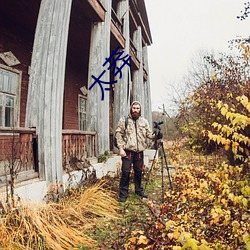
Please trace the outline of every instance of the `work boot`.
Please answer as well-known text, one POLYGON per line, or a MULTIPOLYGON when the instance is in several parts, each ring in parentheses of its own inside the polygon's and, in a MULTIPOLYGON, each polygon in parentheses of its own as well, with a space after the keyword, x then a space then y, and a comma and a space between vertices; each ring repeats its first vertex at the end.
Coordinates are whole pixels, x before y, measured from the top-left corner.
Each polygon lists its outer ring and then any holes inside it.
POLYGON ((148 196, 142 192, 136 192, 137 195, 144 198, 148 198, 148 196))
POLYGON ((126 198, 124 197, 120 197, 119 202, 125 202, 126 200, 126 198))

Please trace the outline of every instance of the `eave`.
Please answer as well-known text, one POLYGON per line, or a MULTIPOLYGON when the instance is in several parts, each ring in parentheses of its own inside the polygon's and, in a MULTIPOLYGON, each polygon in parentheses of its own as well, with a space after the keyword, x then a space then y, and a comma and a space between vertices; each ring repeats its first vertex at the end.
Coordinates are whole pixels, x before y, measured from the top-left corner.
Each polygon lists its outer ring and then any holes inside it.
POLYGON ((92 21, 97 22, 103 22, 105 19, 106 10, 105 9, 99 0, 76 0, 76 3, 82 11, 86 16, 86 17, 92 21))

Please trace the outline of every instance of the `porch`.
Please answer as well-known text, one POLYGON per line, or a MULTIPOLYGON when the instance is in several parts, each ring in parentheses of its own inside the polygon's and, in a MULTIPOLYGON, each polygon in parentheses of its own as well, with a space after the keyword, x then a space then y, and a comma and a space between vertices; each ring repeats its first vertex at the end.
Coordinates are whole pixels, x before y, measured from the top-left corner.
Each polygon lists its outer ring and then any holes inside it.
MULTIPOLYGON (((17 184, 35 179, 39 179, 38 156, 38 143, 35 129, 23 128, 0 128, 0 188, 6 186, 6 180, 10 181, 13 175, 17 184)), ((62 152, 63 160, 62 158, 63 172, 65 171, 72 162, 84 159, 96 158, 96 132, 73 130, 62 130, 62 152)))

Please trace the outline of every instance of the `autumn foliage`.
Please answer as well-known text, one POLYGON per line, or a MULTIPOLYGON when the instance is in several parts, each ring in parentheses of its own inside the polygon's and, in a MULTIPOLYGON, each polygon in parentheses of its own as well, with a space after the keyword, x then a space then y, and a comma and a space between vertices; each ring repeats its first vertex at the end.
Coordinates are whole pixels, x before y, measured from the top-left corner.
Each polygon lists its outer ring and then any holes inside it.
POLYGON ((223 125, 217 122, 215 122, 211 125, 217 130, 218 134, 214 134, 210 131, 208 131, 208 135, 209 139, 215 141, 216 143, 224 145, 225 150, 231 150, 234 155, 235 160, 239 159, 242 162, 249 162, 250 156, 250 139, 249 134, 250 130, 249 125, 250 127, 250 119, 249 115, 250 111, 250 103, 247 96, 243 95, 236 98, 238 102, 240 102, 244 108, 245 108, 246 112, 239 113, 233 108, 229 108, 228 104, 222 104, 220 101, 217 106, 223 116, 227 119, 228 123, 223 125))
MULTIPOLYGON (((164 200, 160 208, 160 214, 155 222, 145 231, 138 231, 133 233, 125 248, 129 250, 140 249, 164 249, 181 250, 185 249, 202 250, 238 250, 245 249, 250 250, 250 118, 249 114, 250 110, 249 59, 250 53, 249 46, 242 43, 238 45, 241 53, 238 57, 223 55, 217 59, 212 56, 206 56, 207 68, 206 75, 197 74, 193 80, 200 81, 195 84, 187 97, 180 101, 179 112, 176 117, 178 126, 186 137, 189 147, 183 145, 172 150, 168 147, 166 150, 169 154, 171 164, 175 166, 175 172, 172 176, 173 189, 165 192, 164 200), (200 159, 212 158, 211 151, 226 157, 222 161, 215 157, 213 162, 204 161, 200 159), (190 159, 199 151, 198 160, 190 159), (189 153, 185 155, 186 149, 189 153)), ((151 211, 155 211, 153 203, 149 203, 151 211)))
MULTIPOLYGON (((202 164, 198 161, 193 161, 192 164, 183 164, 183 160, 175 159, 176 171, 172 176, 174 188, 166 192, 164 202, 161 206, 161 212, 159 217, 146 232, 135 232, 129 240, 125 249, 171 249, 175 250, 190 249, 199 249, 203 250, 216 249, 225 249, 229 250, 242 249, 250 249, 250 218, 249 214, 250 200, 250 189, 249 176, 244 175, 241 166, 231 166, 224 162, 216 165, 202 164)), ((175 154, 181 153, 175 150, 175 154)))
MULTIPOLYGON (((211 129, 212 124, 216 123, 223 125, 228 122, 228 118, 223 115, 218 107, 218 103, 222 103, 242 114, 247 115, 246 111, 241 102, 237 101, 236 97, 246 96, 245 97, 250 99, 250 81, 249 74, 250 70, 249 65, 249 46, 241 42, 237 47, 239 51, 237 55, 229 55, 221 54, 217 56, 211 55, 203 55, 203 64, 204 69, 201 68, 192 73, 192 78, 188 80, 187 85, 192 87, 187 91, 188 95, 180 101, 179 110, 177 117, 178 125, 184 134, 189 137, 189 144, 192 149, 197 152, 210 153, 219 148, 215 143, 208 143, 208 138, 202 134, 202 131, 211 129)), ((244 134, 248 130, 241 132, 244 134)))

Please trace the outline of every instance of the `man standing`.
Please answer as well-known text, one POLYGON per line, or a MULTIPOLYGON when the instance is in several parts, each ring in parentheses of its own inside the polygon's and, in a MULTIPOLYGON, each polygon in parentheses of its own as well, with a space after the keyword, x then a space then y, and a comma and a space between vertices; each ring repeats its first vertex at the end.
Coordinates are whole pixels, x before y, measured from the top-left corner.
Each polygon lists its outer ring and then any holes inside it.
POLYGON ((128 196, 129 185, 130 179, 130 172, 133 163, 134 177, 135 193, 142 197, 147 198, 147 194, 144 194, 143 189, 141 183, 142 176, 143 156, 143 152, 147 146, 147 138, 154 140, 155 136, 150 129, 149 124, 147 120, 141 116, 141 105, 138 101, 134 101, 131 106, 130 111, 128 118, 123 117, 119 121, 118 126, 115 133, 120 154, 122 158, 122 173, 120 181, 119 190, 120 202, 125 202, 128 196), (127 119, 127 123, 125 126, 125 120, 127 119))

